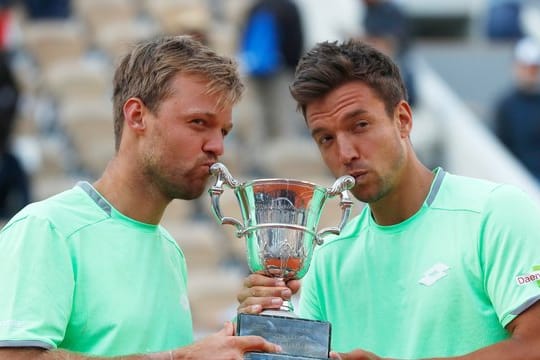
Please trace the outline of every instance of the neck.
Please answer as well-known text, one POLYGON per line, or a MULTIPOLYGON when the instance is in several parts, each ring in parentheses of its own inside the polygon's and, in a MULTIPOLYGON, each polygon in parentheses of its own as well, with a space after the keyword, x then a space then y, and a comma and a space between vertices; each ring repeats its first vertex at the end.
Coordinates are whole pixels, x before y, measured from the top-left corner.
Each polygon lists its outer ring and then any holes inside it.
POLYGON ((377 201, 369 204, 371 211, 376 222, 380 225, 386 226, 397 224, 404 221, 412 216, 420 209, 428 195, 434 178, 434 174, 422 164, 418 160, 414 160, 411 165, 406 167, 398 179, 391 192, 386 195, 377 201))
POLYGON ((140 222, 151 224, 157 224, 160 222, 166 207, 169 203, 171 199, 166 199, 156 188, 153 184, 146 180, 145 175, 133 165, 126 164, 119 160, 119 158, 114 158, 107 166, 103 174, 93 185, 100 194, 104 197, 120 212, 124 215, 140 222))

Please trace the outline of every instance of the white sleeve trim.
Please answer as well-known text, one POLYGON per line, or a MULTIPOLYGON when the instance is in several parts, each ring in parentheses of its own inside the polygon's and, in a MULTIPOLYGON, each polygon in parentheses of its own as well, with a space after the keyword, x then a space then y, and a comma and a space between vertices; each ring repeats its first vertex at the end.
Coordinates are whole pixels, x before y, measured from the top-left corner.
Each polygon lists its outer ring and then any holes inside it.
POLYGON ((50 344, 42 341, 36 340, 0 340, 0 347, 36 347, 46 349, 51 349, 55 347, 50 344))

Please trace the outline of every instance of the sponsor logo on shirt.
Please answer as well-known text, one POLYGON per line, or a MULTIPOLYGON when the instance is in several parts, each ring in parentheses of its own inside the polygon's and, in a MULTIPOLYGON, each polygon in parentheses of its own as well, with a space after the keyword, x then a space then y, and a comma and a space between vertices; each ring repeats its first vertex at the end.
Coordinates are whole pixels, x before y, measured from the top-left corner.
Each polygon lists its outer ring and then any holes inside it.
POLYGON ((426 286, 430 286, 444 277, 448 275, 448 271, 451 270, 449 266, 443 263, 437 263, 434 265, 424 273, 422 278, 419 281, 419 283, 426 286))
POLYGON ((519 275, 516 277, 516 281, 518 285, 527 285, 531 283, 536 283, 536 285, 540 287, 540 265, 537 265, 533 267, 533 272, 526 274, 519 275))

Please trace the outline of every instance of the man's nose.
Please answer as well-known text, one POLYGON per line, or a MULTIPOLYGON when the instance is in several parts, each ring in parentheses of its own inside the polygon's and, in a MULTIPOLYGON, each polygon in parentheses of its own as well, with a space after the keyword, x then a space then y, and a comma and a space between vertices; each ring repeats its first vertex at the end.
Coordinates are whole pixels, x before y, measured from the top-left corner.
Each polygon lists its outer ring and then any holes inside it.
POLYGON ((353 160, 357 159, 359 155, 354 142, 349 136, 344 136, 337 137, 337 142, 340 162, 344 164, 350 164, 353 160))
POLYGON ((206 152, 209 152, 213 154, 217 157, 223 155, 224 151, 224 137, 221 131, 217 132, 216 130, 216 132, 212 132, 212 133, 207 139, 203 146, 203 150, 206 152))

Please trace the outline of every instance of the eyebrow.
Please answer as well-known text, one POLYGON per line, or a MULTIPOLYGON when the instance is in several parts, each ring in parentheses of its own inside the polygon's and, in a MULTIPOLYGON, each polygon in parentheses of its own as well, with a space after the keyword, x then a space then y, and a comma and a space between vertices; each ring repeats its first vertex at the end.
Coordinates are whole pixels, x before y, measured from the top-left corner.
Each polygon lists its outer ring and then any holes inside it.
POLYGON ((363 109, 357 109, 345 114, 344 119, 347 120, 351 120, 355 118, 359 115, 361 115, 366 113, 369 112, 363 109))
POLYGON ((217 115, 214 113, 209 111, 194 109, 189 111, 188 110, 188 115, 191 116, 201 116, 199 115, 210 117, 214 117, 217 115))
MULTIPOLYGON (((354 120, 357 116, 368 113, 369 112, 363 109, 356 109, 354 110, 349 112, 344 115, 340 120, 346 121, 350 121, 354 120)), ((319 133, 324 131, 324 128, 318 127, 319 128, 314 128, 311 132, 311 136, 314 137, 319 133)))

